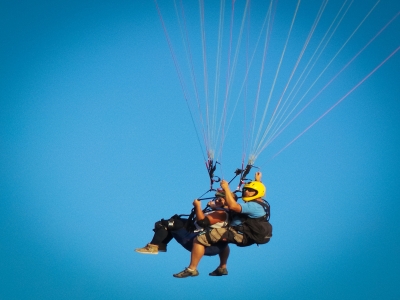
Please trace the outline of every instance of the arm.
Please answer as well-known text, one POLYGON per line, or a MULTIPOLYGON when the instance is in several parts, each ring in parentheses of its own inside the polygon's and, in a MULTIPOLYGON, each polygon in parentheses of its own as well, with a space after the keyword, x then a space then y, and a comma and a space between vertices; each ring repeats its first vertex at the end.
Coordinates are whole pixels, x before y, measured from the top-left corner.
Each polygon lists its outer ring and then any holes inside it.
POLYGON ((196 216, 196 220, 200 226, 205 227, 215 224, 219 222, 227 220, 226 219, 226 215, 225 211, 214 211, 206 216, 204 214, 201 208, 201 203, 198 199, 194 199, 193 205, 195 209, 196 216))
POLYGON ((196 219, 197 221, 202 220, 206 217, 205 216, 202 210, 201 206, 201 202, 197 199, 196 198, 193 202, 194 210, 195 208, 196 219))
POLYGON ((230 210, 237 212, 241 212, 242 209, 240 204, 237 203, 234 199, 231 192, 228 182, 224 180, 222 180, 220 184, 222 189, 225 191, 225 198, 228 206, 230 210))
POLYGON ((255 181, 263 182, 261 180, 262 173, 260 172, 256 172, 255 177, 255 181))

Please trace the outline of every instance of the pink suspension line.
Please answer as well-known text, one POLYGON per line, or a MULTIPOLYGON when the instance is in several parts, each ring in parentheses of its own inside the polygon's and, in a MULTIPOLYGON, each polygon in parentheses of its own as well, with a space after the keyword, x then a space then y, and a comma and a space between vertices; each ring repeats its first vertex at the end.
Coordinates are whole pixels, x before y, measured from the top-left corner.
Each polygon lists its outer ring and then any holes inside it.
MULTIPOLYGON (((167 29, 158 4, 157 0, 154 0, 157 10, 163 29, 168 45, 174 64, 178 77, 184 96, 191 118, 193 126, 194 126, 197 137, 200 147, 202 150, 203 157, 206 162, 206 158, 204 157, 202 143, 201 145, 200 139, 193 116, 192 110, 191 110, 189 102, 189 98, 186 86, 183 78, 182 73, 177 60, 167 29)), ((203 132, 203 136, 204 142, 207 149, 209 147, 205 136, 204 129, 203 132)))
MULTIPOLYGON (((222 154, 222 150, 225 137, 225 130, 224 126, 226 118, 227 110, 227 105, 229 90, 229 82, 230 74, 231 62, 231 58, 233 39, 233 26, 235 7, 235 0, 232 0, 231 5, 230 31, 229 44, 227 69, 225 87, 225 93, 223 105, 223 109, 221 121, 219 127, 222 128, 221 138, 220 139, 219 156, 223 155, 222 154)), ((219 129, 218 132, 217 136, 219 136, 219 129)))
MULTIPOLYGON (((199 2, 200 8, 200 12, 201 34, 202 41, 203 59, 203 64, 204 86, 205 92, 206 110, 207 130, 209 143, 212 144, 212 141, 210 141, 211 132, 210 131, 211 128, 210 123, 209 101, 208 90, 208 80, 207 61, 206 40, 205 27, 204 6, 204 2, 205 1, 201 0, 199 2)), ((212 151, 213 145, 211 145, 207 152, 208 158, 212 159, 213 154, 212 151)))
MULTIPOLYGON (((242 161, 242 170, 246 156, 246 150, 248 146, 249 141, 249 137, 246 133, 246 109, 248 90, 248 82, 247 77, 246 75, 244 84, 245 86, 244 96, 243 111, 243 116, 244 120, 243 123, 244 127, 243 130, 242 161)), ((249 69, 249 46, 250 40, 249 42, 250 36, 250 17, 251 15, 250 11, 251 11, 249 6, 249 16, 247 22, 247 32, 246 53, 246 74, 248 73, 249 69)))
MULTIPOLYGON (((188 59, 191 75, 194 88, 196 101, 197 105, 197 109, 200 117, 201 131, 202 129, 203 139, 204 141, 206 146, 206 150, 208 153, 210 145, 205 133, 205 129, 203 117, 200 104, 199 98, 199 94, 198 90, 196 77, 194 69, 193 58, 193 56, 191 50, 190 43, 188 35, 187 24, 184 7, 182 1, 183 0, 180 0, 181 16, 182 14, 183 24, 183 32, 182 34, 184 38, 184 43, 186 46, 187 51, 186 52, 188 59)), ((178 21, 179 19, 179 14, 178 16, 178 21)))
POLYGON ((218 30, 217 56, 216 57, 215 77, 214 92, 214 97, 213 118, 212 122, 213 134, 212 139, 217 142, 217 137, 218 135, 215 129, 217 128, 218 105, 219 101, 219 91, 221 72, 222 47, 223 43, 224 24, 225 6, 225 0, 220 0, 220 10, 218 30))

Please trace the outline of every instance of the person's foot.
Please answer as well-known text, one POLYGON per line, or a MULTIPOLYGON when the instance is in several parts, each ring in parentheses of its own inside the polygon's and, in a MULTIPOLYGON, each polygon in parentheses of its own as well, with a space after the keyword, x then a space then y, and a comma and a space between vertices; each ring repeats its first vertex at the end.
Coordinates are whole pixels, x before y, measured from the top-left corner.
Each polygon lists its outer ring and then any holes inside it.
MULTIPOLYGON (((144 247, 142 248, 138 248, 134 250, 137 252, 143 254, 158 254, 159 250, 159 246, 158 245, 148 244, 144 247)), ((166 251, 165 249, 164 253, 166 251)))
POLYGON ((200 273, 196 270, 192 270, 188 268, 184 268, 186 269, 176 274, 173 274, 174 277, 178 278, 182 278, 198 276, 199 274, 200 273))
POLYGON ((210 273, 208 274, 211 276, 219 276, 228 275, 228 270, 226 268, 222 268, 218 267, 217 269, 210 273))

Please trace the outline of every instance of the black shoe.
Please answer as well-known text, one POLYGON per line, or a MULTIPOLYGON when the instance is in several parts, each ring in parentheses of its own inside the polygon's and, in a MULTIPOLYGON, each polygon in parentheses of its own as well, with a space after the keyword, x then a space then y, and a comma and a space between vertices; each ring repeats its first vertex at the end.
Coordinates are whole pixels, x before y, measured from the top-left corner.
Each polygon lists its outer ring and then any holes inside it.
POLYGON ((222 268, 218 267, 217 269, 210 273, 208 274, 211 276, 219 276, 228 275, 228 272, 226 268, 222 268))

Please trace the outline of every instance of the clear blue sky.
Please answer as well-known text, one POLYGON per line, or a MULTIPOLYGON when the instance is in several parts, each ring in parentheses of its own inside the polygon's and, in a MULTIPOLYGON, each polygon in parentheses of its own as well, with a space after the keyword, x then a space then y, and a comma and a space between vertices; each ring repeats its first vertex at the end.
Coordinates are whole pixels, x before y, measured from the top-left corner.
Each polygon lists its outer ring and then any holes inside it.
MULTIPOLYGON (((0 283, 0 299, 172 299, 216 297, 220 299, 400 299, 400 231, 398 221, 400 210, 400 134, 400 52, 395 55, 325 117, 275 158, 269 159, 323 113, 400 45, 400 18, 396 19, 318 100, 314 106, 304 112, 298 122, 262 153, 258 160, 268 192, 267 198, 271 205, 274 236, 267 246, 232 249, 228 267, 229 276, 215 278, 207 275, 217 266, 217 258, 204 258, 199 267, 200 277, 177 280, 171 276, 188 265, 190 253, 172 241, 167 253, 146 256, 135 253, 134 248, 143 246, 151 239, 153 223, 159 219, 190 211, 192 200, 208 189, 208 179, 201 150, 183 96, 154 2, 150 1, 4 1, 0 6, 0 66, 0 283)), ((382 0, 346 49, 332 66, 325 80, 333 77, 400 9, 399 1, 382 0)), ((241 133, 227 135, 223 156, 223 169, 217 174, 229 180, 241 163, 242 125, 236 121, 229 132, 241 133)), ((332 55, 375 2, 356 0, 327 53, 332 55)), ((300 5, 296 33, 289 49, 295 59, 304 42, 302 30, 307 33, 318 8, 304 0, 300 5)), ((282 38, 273 50, 282 46, 296 3, 282 0, 278 2, 274 33, 282 38)), ((339 1, 332 1, 322 20, 330 19, 339 1)), ((174 18, 163 2, 165 18, 174 18)), ((292 69, 285 64, 282 72, 287 75, 292 69)))

